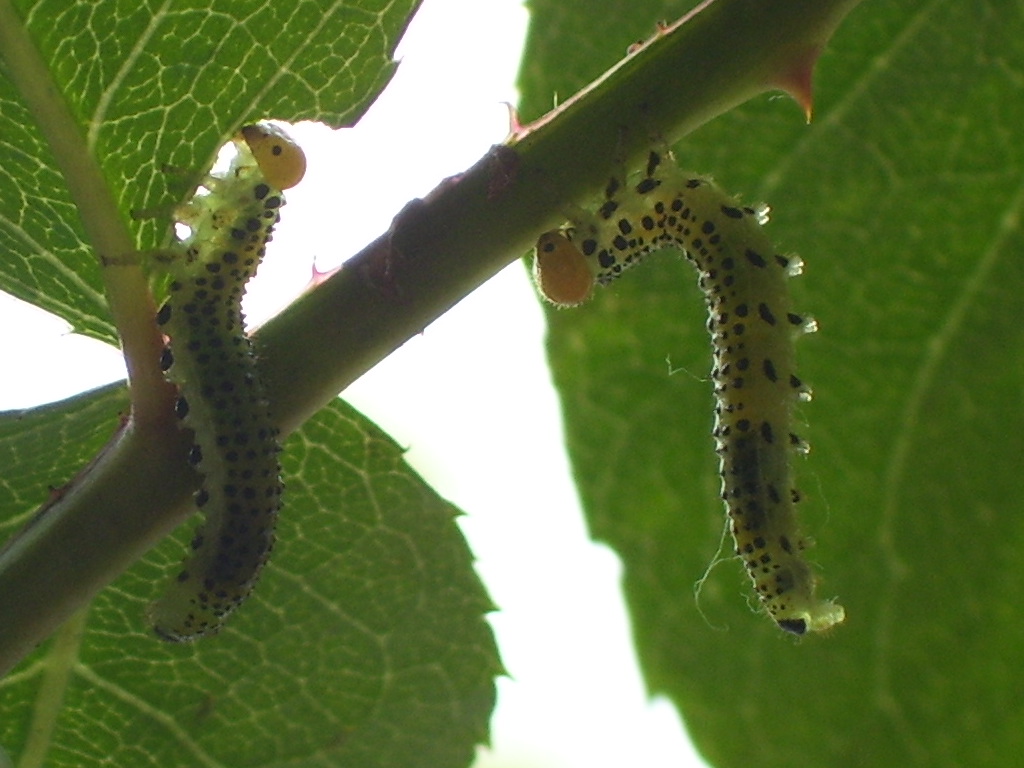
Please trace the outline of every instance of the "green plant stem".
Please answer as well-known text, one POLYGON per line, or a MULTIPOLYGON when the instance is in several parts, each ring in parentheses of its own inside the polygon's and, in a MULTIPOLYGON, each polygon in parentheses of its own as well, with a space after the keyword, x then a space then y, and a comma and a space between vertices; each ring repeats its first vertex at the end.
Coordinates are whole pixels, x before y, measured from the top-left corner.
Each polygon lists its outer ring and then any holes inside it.
POLYGON ((718 0, 685 23, 667 30, 554 112, 514 135, 509 145, 496 148, 462 176, 442 183, 426 200, 413 203, 396 218, 391 230, 346 263, 341 271, 268 324, 258 336, 271 401, 285 431, 293 429, 363 373, 511 261, 532 249, 538 234, 562 223, 571 204, 593 196, 622 164, 640 166, 653 143, 671 143, 734 106, 789 79, 792 72, 806 67, 808 76, 816 58, 840 20, 860 0, 718 0))
MULTIPOLYGON (((686 22, 664 31, 550 116, 522 129, 465 173, 441 183, 426 199, 412 202, 396 217, 391 229, 350 260, 338 272, 261 329, 256 341, 272 407, 284 434, 292 431, 353 381, 534 244, 537 234, 561 224, 568 206, 593 194, 619 166, 637 163, 653 143, 671 142, 761 91, 807 81, 818 52, 856 0, 720 0, 706 4, 686 22)), ((4 673, 98 591, 189 514, 189 494, 197 480, 186 467, 187 443, 171 419, 146 424, 130 423, 63 497, 45 510, 0 553, 0 674, 4 673)))
POLYGON ((74 668, 77 663, 81 637, 85 629, 87 614, 83 611, 64 624, 55 635, 53 652, 48 655, 42 679, 32 709, 32 724, 28 730, 28 736, 19 758, 19 768, 33 768, 46 765, 51 753, 54 731, 60 720, 59 714, 63 709, 65 694, 74 668))

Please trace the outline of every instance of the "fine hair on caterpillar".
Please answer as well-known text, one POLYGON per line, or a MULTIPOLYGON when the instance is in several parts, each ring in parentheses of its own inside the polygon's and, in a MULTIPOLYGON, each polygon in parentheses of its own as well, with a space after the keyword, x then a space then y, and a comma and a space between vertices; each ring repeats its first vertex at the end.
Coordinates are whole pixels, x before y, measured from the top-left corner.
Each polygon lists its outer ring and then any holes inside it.
POLYGON ((746 206, 733 199, 705 177, 680 170, 669 152, 651 151, 644 172, 631 180, 612 178, 596 211, 575 211, 566 227, 540 235, 533 270, 540 293, 559 306, 573 306, 586 301, 594 284, 608 284, 651 252, 674 247, 696 268, 708 308, 713 354, 712 377, 716 399, 714 437, 719 460, 723 495, 736 554, 743 561, 761 605, 781 629, 797 635, 825 630, 844 620, 845 610, 833 601, 817 597, 817 578, 802 553, 812 542, 800 532, 795 508, 800 498, 792 480, 791 458, 808 447, 793 429, 795 405, 811 398, 809 389, 796 374, 794 339, 815 329, 815 324, 792 309, 787 280, 801 272, 802 263, 797 257, 778 253, 763 230, 768 208, 746 206))
POLYGON ((160 366, 179 392, 174 410, 182 425, 195 433, 188 461, 202 476, 202 483, 193 500, 205 519, 191 540, 191 551, 164 596, 151 607, 150 614, 157 635, 171 641, 189 640, 218 631, 229 614, 248 597, 270 553, 283 489, 277 435, 251 345, 245 331, 241 302, 246 283, 259 266, 284 201, 282 190, 298 183, 305 171, 305 158, 300 148, 281 130, 265 122, 244 127, 233 139, 235 155, 225 172, 209 176, 201 184, 209 193, 196 195, 177 211, 178 221, 189 228, 191 234, 154 258, 156 273, 169 276, 169 297, 157 312, 157 323, 169 340, 161 355, 160 366))

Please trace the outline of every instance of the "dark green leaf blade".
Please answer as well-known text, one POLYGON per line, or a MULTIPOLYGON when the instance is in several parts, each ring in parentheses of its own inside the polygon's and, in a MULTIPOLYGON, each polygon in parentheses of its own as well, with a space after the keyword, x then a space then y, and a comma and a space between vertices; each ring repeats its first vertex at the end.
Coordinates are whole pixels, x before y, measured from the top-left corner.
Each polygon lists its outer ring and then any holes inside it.
MULTIPOLYGON (((97 161, 127 222, 132 211, 164 210, 168 215, 132 224, 140 250, 153 249, 170 235, 170 208, 184 197, 212 161, 220 143, 234 129, 251 119, 320 120, 337 127, 353 123, 377 97, 395 70, 392 52, 418 2, 307 0, 286 5, 267 3, 245 8, 178 5, 156 9, 143 5, 122 8, 116 4, 69 5, 60 1, 25 2, 19 12, 29 38, 52 70, 54 97, 66 101, 84 152, 97 161), (185 171, 173 179, 163 169, 169 166, 185 171)), ((98 257, 85 235, 65 182, 48 146, 12 77, 26 62, 7 56, 0 71, 0 135, 0 247, 8 256, 0 261, 0 288, 65 318, 77 332, 116 344, 117 337, 105 306, 98 257)), ((126 254, 102 254, 111 259, 126 254)))
POLYGON ((338 400, 318 414, 288 441, 284 458, 288 488, 275 553, 254 594, 219 635, 190 645, 167 645, 150 633, 144 610, 177 568, 188 538, 187 530, 167 541, 98 598, 80 630, 70 625, 0 685, 0 744, 18 756, 31 730, 53 729, 44 763, 54 766, 121 765, 146 766, 245 765, 466 766, 478 744, 486 741, 500 663, 484 614, 492 607, 472 568, 472 558, 454 521, 457 510, 438 497, 405 465, 400 448, 338 400), (50 670, 64 666, 70 670, 63 696, 40 707, 50 670))
MULTIPOLYGON (((710 365, 700 297, 688 266, 662 253, 577 312, 551 312, 551 360, 565 405, 570 447, 593 533, 621 553, 638 646, 649 685, 675 699, 703 753, 717 766, 1007 765, 1020 753, 1020 622, 1013 608, 1024 587, 1013 557, 1023 534, 1018 509, 1024 485, 1017 463, 1024 450, 1024 411, 1020 406, 1024 333, 1017 317, 1024 272, 1019 256, 1024 144, 1013 140, 1024 114, 1017 74, 1024 68, 1020 10, 935 4, 900 8, 865 4, 847 19, 820 62, 815 123, 805 128, 794 105, 763 97, 714 122, 676 148, 683 166, 708 173, 749 202, 767 198, 774 209, 769 231, 783 249, 801 253, 806 274, 791 283, 799 305, 819 320, 822 330, 797 346, 802 375, 814 386, 815 399, 800 410, 798 430, 813 446, 809 458, 796 460, 804 524, 818 544, 809 554, 822 573, 824 595, 839 595, 849 619, 828 636, 792 641, 751 610, 749 586, 727 540, 695 599, 693 587, 716 557, 724 526, 711 438, 710 365)), ((550 68, 574 72, 578 62, 551 64, 557 54, 569 60, 589 43, 567 46, 548 35, 541 15, 534 47, 547 39, 550 68)), ((529 82, 528 103, 542 103, 552 87, 529 82)), ((561 28, 587 29, 583 19, 561 19, 561 28)), ((622 4, 620 20, 637 15, 633 4, 622 4)))
POLYGON ((128 398, 123 382, 117 382, 61 402, 30 409, 0 412, 0 465, 5 469, 0 484, 0 540, 5 540, 24 523, 26 514, 47 500, 41 496, 41 489, 50 489, 51 494, 59 494, 63 485, 70 481, 75 473, 109 441, 119 426, 121 417, 128 412, 128 398))

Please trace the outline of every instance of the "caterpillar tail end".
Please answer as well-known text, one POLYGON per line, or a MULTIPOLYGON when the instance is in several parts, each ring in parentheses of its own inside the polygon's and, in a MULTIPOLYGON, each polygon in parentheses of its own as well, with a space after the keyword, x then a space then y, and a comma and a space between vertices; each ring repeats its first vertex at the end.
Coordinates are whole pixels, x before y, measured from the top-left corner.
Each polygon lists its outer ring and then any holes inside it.
POLYGON ((170 643, 188 643, 218 633, 223 626, 228 614, 233 611, 233 607, 222 613, 211 613, 208 606, 198 606, 190 610, 172 602, 172 598, 181 599, 172 592, 156 602, 150 607, 149 614, 150 623, 156 636, 161 640, 170 643))
POLYGON ((159 639, 168 643, 185 643, 198 639, 198 635, 187 635, 179 634, 155 622, 153 628, 154 632, 159 639))
POLYGON ((171 643, 185 643, 194 641, 202 637, 214 634, 222 627, 225 616, 215 616, 210 613, 208 606, 195 605, 183 594, 181 589, 172 586, 168 593, 149 607, 148 617, 154 633, 160 640, 171 643))
POLYGON ((801 636, 809 632, 825 632, 845 620, 846 615, 844 607, 831 600, 825 600, 800 613, 784 618, 776 618, 776 623, 781 629, 794 635, 801 636))

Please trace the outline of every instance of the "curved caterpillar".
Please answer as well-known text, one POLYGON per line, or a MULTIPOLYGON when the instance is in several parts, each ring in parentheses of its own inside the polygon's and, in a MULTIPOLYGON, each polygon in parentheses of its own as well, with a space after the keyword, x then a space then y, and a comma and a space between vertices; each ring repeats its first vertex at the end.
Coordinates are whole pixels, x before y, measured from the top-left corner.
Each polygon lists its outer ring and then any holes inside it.
POLYGON ((210 193, 197 195, 176 213, 192 234, 157 259, 170 275, 170 296, 157 313, 157 322, 170 339, 161 356, 161 367, 179 390, 175 414, 196 436, 188 459, 204 479, 193 500, 206 517, 191 542, 192 551, 166 594, 152 607, 151 616, 156 634, 170 641, 189 640, 218 631, 227 616, 248 596, 273 546, 275 525, 283 488, 277 456, 280 450, 249 339, 245 334, 241 302, 245 284, 257 269, 284 201, 281 190, 296 185, 305 171, 305 154, 287 135, 269 123, 245 126, 233 140, 236 155, 223 175, 209 176, 203 183, 210 193))
POLYGON ((714 355, 712 375, 716 397, 714 437, 721 462, 722 493, 738 555, 744 562, 762 604, 780 628, 797 635, 827 629, 846 618, 842 606, 816 597, 816 578, 801 552, 812 543, 799 533, 795 506, 800 497, 791 480, 790 457, 793 451, 807 452, 807 445, 791 431, 792 409, 798 401, 811 399, 809 390, 795 374, 794 337, 815 327, 791 309, 786 279, 801 272, 802 263, 795 257, 778 254, 761 228, 767 219, 767 209, 742 206, 705 178, 680 171, 672 157, 651 152, 644 175, 632 186, 612 178, 598 212, 577 214, 568 228, 542 234, 537 245, 534 273, 541 292, 556 305, 575 305, 585 300, 593 283, 607 284, 649 253, 667 247, 679 248, 700 273, 698 282, 706 297, 714 355))

